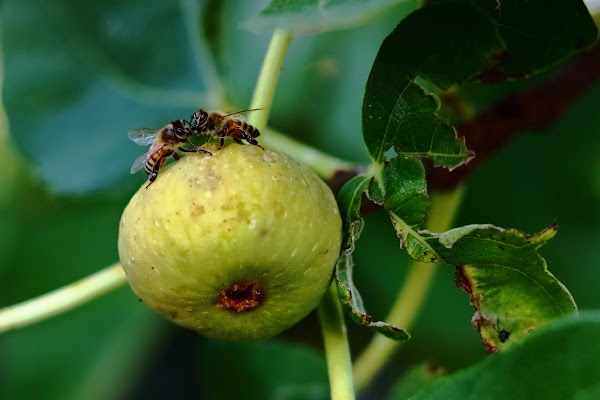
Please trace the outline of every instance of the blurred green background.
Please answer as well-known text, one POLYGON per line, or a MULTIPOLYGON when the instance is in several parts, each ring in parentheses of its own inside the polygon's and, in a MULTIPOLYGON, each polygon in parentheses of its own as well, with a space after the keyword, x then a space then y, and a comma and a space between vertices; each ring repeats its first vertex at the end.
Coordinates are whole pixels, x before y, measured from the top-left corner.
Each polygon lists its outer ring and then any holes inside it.
MULTIPOLYGON (((2 2, 3 103, 9 120, 1 125, 0 226, 0 307, 23 301, 71 282, 116 262, 119 217, 128 200, 146 176, 129 174, 130 165, 144 150, 127 140, 127 130, 140 126, 159 127, 173 119, 186 117, 198 107, 214 108, 216 82, 206 79, 212 59, 232 106, 247 107, 270 35, 248 32, 239 26, 266 6, 268 1, 79 1, 6 0, 2 2), (200 29, 208 35, 207 44, 195 43, 187 33, 199 10, 200 29)), ((319 328, 314 314, 277 338, 250 344, 231 344, 207 340, 171 324, 151 312, 126 286, 59 317, 0 336, 0 399, 122 399, 179 398, 320 399, 329 396, 319 328)), ((522 133, 472 175, 455 225, 490 223, 534 233, 556 220, 561 225, 557 236, 542 251, 552 273, 568 287, 581 309, 600 308, 600 251, 597 245, 600 241, 600 84, 593 85, 548 132, 522 133)), ((407 0, 360 26, 319 35, 294 37, 283 67, 269 125, 319 149, 354 162, 368 161, 361 135, 361 104, 366 78, 381 41, 416 4, 407 0)), ((411 331, 413 338, 383 372, 365 398, 380 398, 407 367, 423 360, 434 360, 452 372, 485 357, 483 346, 470 321, 473 312, 467 295, 454 286, 453 267, 442 267, 415 327, 411 331)), ((408 261, 385 214, 376 211, 366 217, 366 225, 356 251, 356 282, 373 317, 383 319, 402 282, 408 261)), ((477 108, 503 93, 530 85, 530 81, 489 86, 471 85, 464 90, 477 108)), ((371 337, 366 330, 349 325, 352 352, 357 355, 371 337)))

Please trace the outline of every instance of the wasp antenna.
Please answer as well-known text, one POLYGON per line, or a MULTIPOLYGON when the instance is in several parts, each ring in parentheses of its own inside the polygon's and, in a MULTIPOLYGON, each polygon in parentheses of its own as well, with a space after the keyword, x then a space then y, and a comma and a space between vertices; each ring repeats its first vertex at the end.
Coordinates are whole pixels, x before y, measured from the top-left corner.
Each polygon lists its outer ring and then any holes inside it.
POLYGON ((256 109, 251 109, 236 111, 225 115, 225 116, 229 116, 245 112, 255 111, 264 110, 264 108, 254 108, 256 109))

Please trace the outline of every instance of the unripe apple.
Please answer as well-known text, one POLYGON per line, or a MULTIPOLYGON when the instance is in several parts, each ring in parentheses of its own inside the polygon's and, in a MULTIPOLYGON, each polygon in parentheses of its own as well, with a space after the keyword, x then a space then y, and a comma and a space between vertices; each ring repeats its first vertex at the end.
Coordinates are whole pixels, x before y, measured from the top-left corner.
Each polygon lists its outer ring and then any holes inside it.
POLYGON ((220 150, 214 146, 205 147, 214 155, 188 153, 184 158, 161 170, 155 182, 147 188, 145 183, 132 198, 123 213, 120 225, 119 240, 120 259, 132 289, 146 304, 174 322, 212 338, 227 340, 251 340, 269 337, 293 325, 309 313, 318 303, 329 284, 341 243, 341 219, 333 194, 324 182, 309 169, 285 154, 251 145, 232 144, 220 150))

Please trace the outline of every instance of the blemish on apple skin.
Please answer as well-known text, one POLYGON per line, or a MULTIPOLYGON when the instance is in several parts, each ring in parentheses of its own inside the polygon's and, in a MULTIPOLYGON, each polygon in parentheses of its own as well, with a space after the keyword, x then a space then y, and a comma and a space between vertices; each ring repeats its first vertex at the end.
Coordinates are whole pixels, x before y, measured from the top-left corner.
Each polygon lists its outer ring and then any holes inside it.
POLYGON ((219 298, 215 306, 216 307, 225 309, 237 313, 250 311, 261 305, 264 301, 264 290, 258 281, 234 284, 220 292, 218 296, 219 298))

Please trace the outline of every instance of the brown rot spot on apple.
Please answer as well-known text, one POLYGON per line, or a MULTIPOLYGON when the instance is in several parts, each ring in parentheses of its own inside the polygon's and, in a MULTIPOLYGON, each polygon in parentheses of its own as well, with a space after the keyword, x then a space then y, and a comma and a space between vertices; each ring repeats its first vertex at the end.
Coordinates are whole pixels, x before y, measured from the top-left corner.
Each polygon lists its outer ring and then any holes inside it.
POLYGON ((245 312, 254 309, 263 303, 264 299, 264 291, 258 282, 234 284, 223 290, 219 294, 219 299, 215 306, 229 310, 233 312, 245 312))

